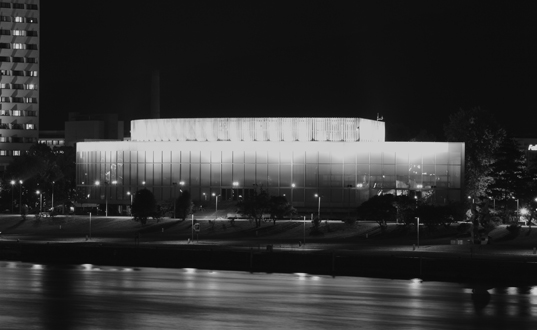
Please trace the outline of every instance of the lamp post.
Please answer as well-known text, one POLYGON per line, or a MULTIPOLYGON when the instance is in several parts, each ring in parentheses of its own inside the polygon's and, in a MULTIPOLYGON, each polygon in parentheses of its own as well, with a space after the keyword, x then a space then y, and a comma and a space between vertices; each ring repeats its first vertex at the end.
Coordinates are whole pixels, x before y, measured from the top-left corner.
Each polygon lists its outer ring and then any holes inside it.
POLYGON ((133 196, 129 190, 127 193, 127 195, 131 196, 130 197, 130 213, 132 216, 132 208, 133 196))
MULTIPOLYGON (((97 179, 94 183, 95 186, 98 187, 100 186, 100 181, 98 180, 97 179)), ((99 194, 99 198, 100 200, 100 196, 99 194)), ((97 214, 98 216, 98 211, 97 214)))
POLYGON ((417 225, 417 246, 419 249, 419 217, 416 217, 417 225))
POLYGON ((14 200, 13 196, 14 186, 16 182, 14 180, 10 180, 12 181, 10 182, 12 186, 12 198, 11 209, 11 213, 14 213, 14 200))
POLYGON ((294 191, 295 185, 296 187, 295 183, 292 183, 291 186, 291 207, 293 207, 293 203, 294 191))
POLYGON ((42 212, 42 195, 40 191, 38 190, 37 189, 36 194, 39 195, 40 204, 39 211, 40 212, 42 212))
POLYGON ((203 195, 205 202, 207 199, 207 197, 205 192, 201 194, 203 195))
POLYGON ((20 186, 20 190, 19 207, 19 213, 22 213, 22 187, 23 181, 21 180, 19 180, 20 186))
POLYGON ((347 188, 349 188, 348 191, 348 211, 347 218, 350 218, 350 210, 351 206, 350 208, 351 201, 350 203, 351 197, 351 188, 354 186, 349 184, 350 185, 346 185, 347 188))
POLYGON ((176 216, 176 203, 177 205, 176 196, 176 192, 177 182, 172 182, 172 184, 174 187, 174 194, 173 198, 174 212, 173 217, 175 220, 176 216))
POLYGON ((54 189, 55 181, 52 181, 52 196, 51 200, 52 206, 51 204, 52 208, 52 211, 54 211, 54 189))
POLYGON ((320 222, 320 212, 321 200, 321 196, 317 194, 315 194, 315 197, 318 197, 318 219, 320 222))
POLYGON ((217 195, 214 193, 212 193, 212 197, 213 195, 216 199, 216 207, 215 218, 217 217, 218 207, 218 197, 221 195, 217 195))

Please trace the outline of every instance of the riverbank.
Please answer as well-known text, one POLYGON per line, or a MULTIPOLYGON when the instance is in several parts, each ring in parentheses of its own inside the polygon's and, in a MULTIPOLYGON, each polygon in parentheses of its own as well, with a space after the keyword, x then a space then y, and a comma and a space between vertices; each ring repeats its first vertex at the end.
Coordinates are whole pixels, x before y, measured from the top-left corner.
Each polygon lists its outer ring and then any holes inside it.
POLYGON ((179 246, 146 244, 140 245, 89 243, 74 244, 64 243, 0 242, 0 260, 45 264, 87 264, 123 267, 192 268, 215 270, 225 270, 274 273, 305 273, 322 275, 376 277, 400 279, 419 278, 425 280, 467 282, 536 283, 534 275, 537 271, 537 257, 531 253, 521 254, 512 253, 500 256, 490 249, 482 249, 478 251, 427 251, 427 247, 423 247, 421 251, 400 248, 383 251, 377 248, 373 249, 366 247, 359 251, 354 250, 290 249, 274 247, 270 245, 257 248, 245 248, 214 245, 185 245, 179 246))
POLYGON ((509 229, 501 226, 490 233, 492 245, 469 245, 466 233, 458 226, 419 232, 421 246, 417 246, 417 234, 413 228, 391 224, 382 231, 375 222, 348 224, 340 222, 323 222, 319 233, 312 233, 311 223, 293 222, 264 223, 259 229, 247 221, 240 222, 199 220, 200 233, 193 232, 192 222, 167 219, 144 226, 125 218, 93 218, 90 233, 88 217, 63 217, 41 220, 0 217, 0 260, 48 264, 89 264, 126 267, 194 268, 276 273, 304 273, 340 276, 357 276, 395 278, 419 278, 427 280, 458 281, 481 281, 533 283, 537 267, 537 256, 533 247, 537 232, 527 228, 509 229))

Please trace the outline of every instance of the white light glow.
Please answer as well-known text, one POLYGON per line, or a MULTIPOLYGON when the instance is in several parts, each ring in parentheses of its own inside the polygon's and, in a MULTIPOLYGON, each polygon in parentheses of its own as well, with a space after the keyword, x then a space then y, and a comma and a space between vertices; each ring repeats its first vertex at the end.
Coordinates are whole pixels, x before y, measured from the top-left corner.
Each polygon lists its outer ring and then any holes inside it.
POLYGON ((149 119, 132 121, 131 133, 132 141, 288 141, 357 141, 380 142, 385 140, 385 131, 384 122, 358 118, 178 118, 174 119, 149 119))

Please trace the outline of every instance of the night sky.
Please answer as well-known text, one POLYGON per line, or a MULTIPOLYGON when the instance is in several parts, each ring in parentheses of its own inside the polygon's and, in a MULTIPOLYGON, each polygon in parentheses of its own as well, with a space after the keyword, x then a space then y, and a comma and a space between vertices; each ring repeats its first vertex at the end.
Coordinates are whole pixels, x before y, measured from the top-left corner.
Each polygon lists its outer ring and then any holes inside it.
POLYGON ((140 2, 118 0, 85 2, 75 6, 72 1, 54 1, 41 2, 41 59, 40 88, 41 130, 63 129, 68 112, 97 113, 115 112, 125 121, 150 117, 150 73, 157 68, 161 74, 161 118, 187 117, 284 116, 361 117, 375 120, 377 112, 386 120, 389 139, 403 139, 413 137, 423 129, 443 140, 442 126, 457 109, 479 106, 490 111, 516 136, 537 137, 534 126, 537 121, 537 35, 537 10, 532 1, 424 1, 325 1, 170 1, 159 0, 140 2))

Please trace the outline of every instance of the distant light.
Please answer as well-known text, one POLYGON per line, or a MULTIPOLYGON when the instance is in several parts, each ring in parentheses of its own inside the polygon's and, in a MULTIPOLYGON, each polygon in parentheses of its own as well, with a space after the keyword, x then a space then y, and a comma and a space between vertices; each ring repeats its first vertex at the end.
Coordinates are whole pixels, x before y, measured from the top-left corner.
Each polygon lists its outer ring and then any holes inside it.
POLYGON ((362 188, 363 186, 363 184, 361 183, 359 183, 357 184, 356 185, 357 188, 362 188))
POLYGON ((236 181, 231 184, 234 186, 238 186, 239 184, 240 183, 236 181))
POLYGON ((295 186, 295 184, 293 182, 291 186, 293 189, 295 186))
POLYGON ((115 180, 111 182, 113 183, 111 184, 117 184, 118 183, 117 180, 115 180))
POLYGON ((417 184, 417 188, 420 189, 424 188, 423 187, 423 185, 421 184, 417 184))
POLYGON ((521 208, 520 210, 520 214, 525 215, 529 214, 529 210, 526 208, 521 208))
POLYGON ((180 181, 179 183, 182 187, 185 183, 184 181, 180 181))
POLYGON ((98 186, 100 185, 100 181, 95 181, 95 185, 98 186))

